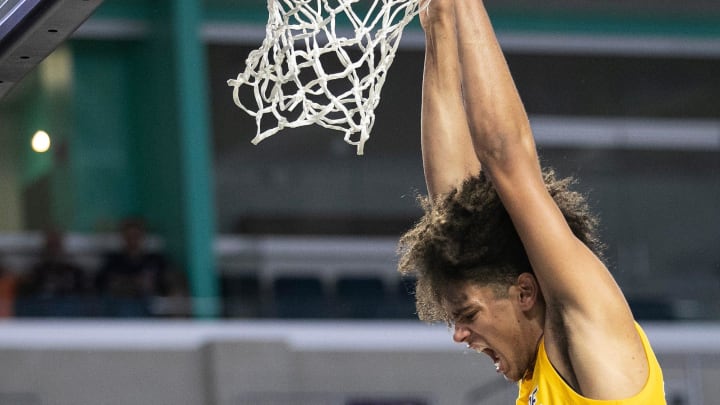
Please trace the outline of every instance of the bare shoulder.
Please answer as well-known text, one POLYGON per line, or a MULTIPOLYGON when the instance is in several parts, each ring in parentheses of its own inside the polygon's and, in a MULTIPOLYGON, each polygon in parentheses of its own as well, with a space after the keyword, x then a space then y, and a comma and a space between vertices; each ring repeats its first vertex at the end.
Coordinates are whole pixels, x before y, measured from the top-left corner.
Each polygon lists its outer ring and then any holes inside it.
MULTIPOLYGON (((629 309, 626 312, 611 308, 603 308, 603 304, 600 300, 597 304, 597 312, 589 314, 565 307, 560 303, 548 304, 545 332, 545 344, 548 356, 555 369, 576 392, 585 397, 598 400, 616 400, 629 398, 639 393, 646 384, 649 374, 649 363, 643 343, 629 309)), ((622 299, 621 305, 626 305, 622 299)))

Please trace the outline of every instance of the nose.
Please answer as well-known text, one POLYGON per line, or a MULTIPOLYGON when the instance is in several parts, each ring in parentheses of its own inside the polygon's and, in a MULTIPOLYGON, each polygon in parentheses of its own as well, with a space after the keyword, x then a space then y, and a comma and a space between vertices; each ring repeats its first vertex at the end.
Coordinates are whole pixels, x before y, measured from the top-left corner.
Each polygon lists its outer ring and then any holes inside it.
POLYGON ((456 324, 454 328, 453 339, 456 343, 461 343, 465 342, 468 343, 466 341, 470 335, 470 332, 468 328, 463 326, 459 325, 456 324))

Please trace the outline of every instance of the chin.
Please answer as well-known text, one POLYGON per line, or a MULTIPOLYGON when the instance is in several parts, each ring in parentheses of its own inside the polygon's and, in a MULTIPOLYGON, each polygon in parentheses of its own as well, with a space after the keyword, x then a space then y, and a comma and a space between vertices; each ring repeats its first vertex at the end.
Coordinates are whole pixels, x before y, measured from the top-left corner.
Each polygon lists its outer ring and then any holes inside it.
POLYGON ((521 378, 515 375, 506 375, 504 374, 502 375, 505 380, 509 382, 517 382, 521 380, 521 378))
POLYGON ((509 382, 516 382, 521 381, 525 374, 523 371, 522 373, 517 371, 518 370, 512 370, 507 373, 502 375, 505 380, 509 382))

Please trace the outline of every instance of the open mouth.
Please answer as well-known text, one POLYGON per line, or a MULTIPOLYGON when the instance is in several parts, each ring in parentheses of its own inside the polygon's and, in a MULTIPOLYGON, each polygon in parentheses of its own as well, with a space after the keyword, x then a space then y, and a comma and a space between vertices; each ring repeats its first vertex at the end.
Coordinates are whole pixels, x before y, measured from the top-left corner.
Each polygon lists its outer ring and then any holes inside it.
POLYGON ((491 349, 487 348, 482 350, 482 352, 490 357, 493 362, 494 365, 497 372, 500 372, 500 369, 501 365, 499 356, 491 349))

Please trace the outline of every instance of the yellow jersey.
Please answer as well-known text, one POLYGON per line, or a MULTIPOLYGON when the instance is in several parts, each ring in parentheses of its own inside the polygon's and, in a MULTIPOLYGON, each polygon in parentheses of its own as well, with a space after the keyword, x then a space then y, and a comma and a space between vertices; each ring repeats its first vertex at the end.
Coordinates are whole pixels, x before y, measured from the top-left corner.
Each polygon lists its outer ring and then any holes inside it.
POLYGON ((641 328, 636 322, 636 328, 642 340, 649 366, 649 372, 648 379, 644 387, 639 393, 632 397, 620 400, 595 400, 583 397, 574 391, 557 372, 548 359, 544 344, 544 338, 540 343, 532 377, 527 380, 523 379, 519 383, 519 395, 515 405, 650 405, 666 405, 662 371, 645 334, 641 328))

